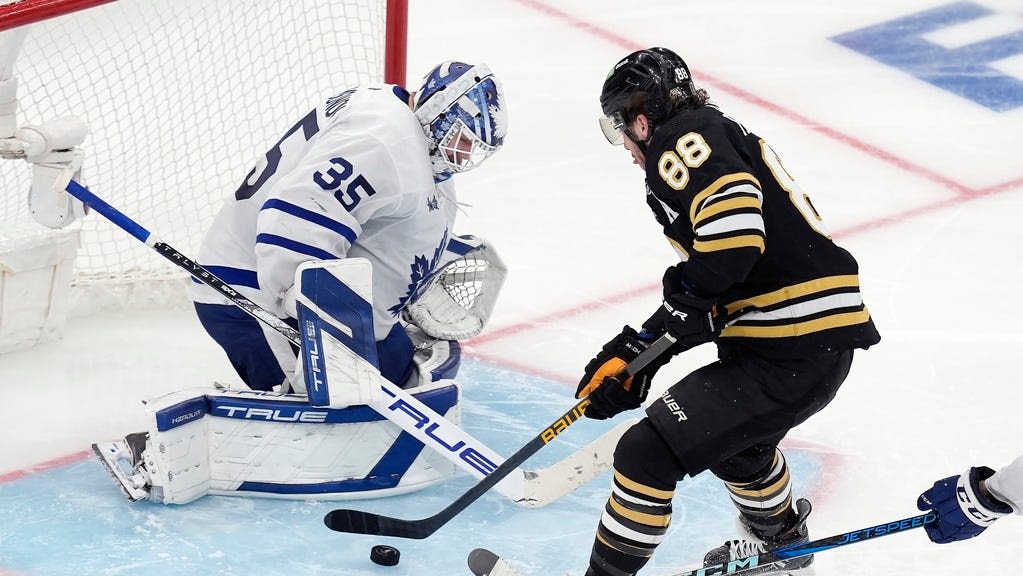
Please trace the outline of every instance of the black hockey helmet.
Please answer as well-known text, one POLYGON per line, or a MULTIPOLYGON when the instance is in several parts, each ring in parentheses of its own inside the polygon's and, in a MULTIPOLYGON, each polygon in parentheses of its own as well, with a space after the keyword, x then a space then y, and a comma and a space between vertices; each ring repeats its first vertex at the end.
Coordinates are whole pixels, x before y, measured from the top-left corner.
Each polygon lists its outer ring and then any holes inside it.
POLYGON ((605 80, 600 97, 600 103, 604 116, 601 120, 601 128, 610 143, 617 145, 622 143, 622 135, 627 129, 627 125, 639 113, 645 114, 650 121, 655 124, 671 116, 676 102, 694 94, 695 87, 688 67, 681 57, 669 49, 658 47, 633 52, 614 65, 605 80), (632 117, 628 117, 627 110, 641 102, 641 108, 632 112, 632 117), (642 92, 642 100, 636 95, 642 92))

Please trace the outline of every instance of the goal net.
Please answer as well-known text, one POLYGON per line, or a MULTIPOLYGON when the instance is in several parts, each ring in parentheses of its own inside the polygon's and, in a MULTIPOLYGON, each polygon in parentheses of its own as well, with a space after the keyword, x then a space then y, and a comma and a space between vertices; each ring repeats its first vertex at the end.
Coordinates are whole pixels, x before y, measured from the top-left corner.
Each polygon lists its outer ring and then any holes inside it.
MULTIPOLYGON (((41 123, 69 114, 85 120, 89 127, 81 179, 91 190, 181 252, 193 258, 215 213, 279 135, 323 98, 349 86, 368 81, 404 81, 404 39, 394 35, 403 33, 404 4, 390 0, 33 0, 0 2, 0 28, 15 21, 40 20, 0 34, 24 33, 24 39, 12 69, 17 81, 18 123, 41 123)), ((81 232, 72 281, 73 314, 118 307, 187 302, 187 275, 97 213, 71 224, 81 232)), ((1 160, 0 165, 0 243, 49 232, 31 220, 26 199, 32 170, 24 160, 1 160)))

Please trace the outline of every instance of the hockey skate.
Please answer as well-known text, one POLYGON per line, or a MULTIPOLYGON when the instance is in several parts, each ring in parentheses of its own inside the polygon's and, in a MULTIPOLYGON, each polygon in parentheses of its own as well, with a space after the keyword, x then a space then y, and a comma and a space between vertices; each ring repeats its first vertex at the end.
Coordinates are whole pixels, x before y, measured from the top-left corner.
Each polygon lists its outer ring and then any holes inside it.
MULTIPOLYGON (((810 502, 805 499, 798 499, 795 504, 796 512, 795 523, 780 530, 773 535, 766 534, 755 526, 751 525, 745 517, 740 516, 739 523, 748 538, 731 540, 718 547, 711 550, 704 557, 704 567, 720 564, 725 564, 730 561, 760 554, 775 548, 808 542, 809 538, 806 522, 812 508, 810 502)), ((793 576, 814 576, 814 571, 810 566, 814 556, 809 555, 748 570, 743 573, 751 576, 780 575, 789 574, 793 576)))
POLYGON ((143 454, 149 436, 147 432, 139 432, 126 435, 122 441, 104 442, 93 444, 92 448, 104 466, 112 476, 128 499, 133 502, 150 498, 150 478, 143 459, 143 454))

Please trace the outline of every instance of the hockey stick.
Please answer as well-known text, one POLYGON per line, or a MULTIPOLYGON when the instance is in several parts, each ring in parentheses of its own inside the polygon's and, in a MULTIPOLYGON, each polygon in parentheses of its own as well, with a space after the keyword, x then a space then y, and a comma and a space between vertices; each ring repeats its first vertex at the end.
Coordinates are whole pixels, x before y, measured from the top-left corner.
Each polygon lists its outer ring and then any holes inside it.
MULTIPOLYGON (((498 489, 512 501, 524 507, 540 507, 568 493, 573 489, 603 473, 610 465, 609 458, 594 457, 594 451, 610 451, 624 430, 619 427, 606 432, 602 436, 560 463, 539 471, 520 470, 521 477, 511 478, 498 489)), ((254 318, 280 333, 295 345, 300 345, 301 339, 299 332, 275 315, 244 296, 215 275, 168 244, 158 239, 148 230, 72 179, 66 187, 67 192, 90 207, 171 262, 216 291, 254 318)), ((434 435, 426 435, 424 444, 435 441, 438 445, 430 447, 476 478, 485 478, 485 472, 460 457, 461 452, 451 452, 451 446, 463 441, 468 449, 474 449, 481 454, 492 454, 493 468, 498 469, 502 459, 495 452, 391 382, 380 377, 379 382, 389 400, 370 406, 404 430, 423 441, 422 427, 424 418, 438 427, 434 435), (419 419, 412 417, 407 410, 400 407, 411 407, 419 411, 419 419)))
MULTIPOLYGON (((589 402, 588 396, 580 400, 571 408, 521 448, 488 476, 470 489, 448 506, 433 516, 418 520, 405 520, 357 510, 337 509, 330 512, 324 518, 325 525, 332 530, 342 532, 420 539, 428 537, 462 511, 520 465, 580 418, 589 402)), ((677 341, 667 332, 630 362, 622 372, 626 376, 632 376, 670 348, 677 341)))
MULTIPOLYGON (((760 554, 734 560, 727 563, 703 566, 672 574, 671 576, 739 576, 770 565, 879 537, 925 526, 938 520, 936 514, 930 512, 925 514, 881 524, 807 542, 778 548, 760 554)), ((487 549, 479 548, 470 552, 468 559, 469 570, 476 576, 524 576, 514 568, 506 561, 487 549)), ((785 568, 779 567, 779 572, 785 568)))

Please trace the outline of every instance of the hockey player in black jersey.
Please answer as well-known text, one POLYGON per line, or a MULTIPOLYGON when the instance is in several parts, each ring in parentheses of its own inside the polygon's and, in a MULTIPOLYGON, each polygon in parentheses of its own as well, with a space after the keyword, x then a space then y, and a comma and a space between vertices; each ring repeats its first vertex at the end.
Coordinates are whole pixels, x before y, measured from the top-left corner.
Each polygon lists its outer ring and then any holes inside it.
MULTIPOLYGON (((611 144, 623 144, 645 173, 647 203, 681 261, 663 273, 663 303, 638 331, 626 326, 587 365, 576 396, 590 395, 586 416, 600 420, 642 405, 655 372, 669 360, 665 358, 624 382, 613 376, 647 344, 666 331, 679 339, 674 353, 708 342, 717 343, 719 360, 685 376, 647 407, 645 418, 623 435, 615 454, 613 489, 597 530, 587 576, 623 576, 635 574, 647 562, 669 527, 672 498, 679 480, 708 470, 724 481, 746 536, 709 551, 704 561, 708 567, 779 546, 808 540, 806 521, 811 505, 804 499, 793 501, 789 469, 778 445, 789 430, 829 404, 849 372, 855 348, 866 349, 881 339, 860 296, 857 261, 832 241, 817 211, 766 142, 708 102, 708 92, 695 86, 686 63, 670 49, 652 48, 635 52, 614 65, 603 86, 601 127, 611 144)), ((764 572, 800 570, 813 556, 792 560, 788 566, 766 566, 764 572)))

